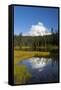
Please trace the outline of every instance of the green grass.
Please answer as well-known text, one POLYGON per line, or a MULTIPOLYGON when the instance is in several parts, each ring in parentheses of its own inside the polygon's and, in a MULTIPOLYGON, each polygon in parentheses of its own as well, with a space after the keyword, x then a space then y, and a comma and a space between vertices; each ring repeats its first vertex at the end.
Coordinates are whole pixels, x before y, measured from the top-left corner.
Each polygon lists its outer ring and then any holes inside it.
POLYGON ((17 62, 24 60, 22 59, 30 58, 36 55, 41 56, 49 56, 50 54, 50 52, 46 52, 34 51, 26 51, 14 50, 14 64, 19 63, 17 62))
MULTIPOLYGON (((18 84, 24 84, 29 83, 30 79, 32 76, 28 71, 26 66, 24 65, 22 65, 20 66, 16 64, 23 60, 29 58, 33 57, 34 56, 42 57, 40 56, 45 57, 51 56, 51 53, 50 52, 46 52, 34 51, 22 51, 18 49, 16 50, 15 48, 14 53, 14 78, 15 82, 13 83, 18 84)), ((53 53, 55 56, 56 54, 55 52, 55 54, 53 53)))
POLYGON ((15 82, 13 83, 18 84, 24 84, 29 83, 30 79, 32 75, 27 71, 27 67, 24 65, 19 66, 16 64, 20 62, 18 61, 23 61, 21 60, 32 57, 36 55, 43 56, 47 56, 51 53, 47 52, 43 52, 31 51, 26 51, 14 50, 14 78, 15 82))
POLYGON ((22 66, 15 65, 14 72, 14 78, 15 82, 13 83, 18 84, 26 84, 29 80, 31 78, 31 74, 27 71, 27 67, 24 65, 20 65, 22 66))

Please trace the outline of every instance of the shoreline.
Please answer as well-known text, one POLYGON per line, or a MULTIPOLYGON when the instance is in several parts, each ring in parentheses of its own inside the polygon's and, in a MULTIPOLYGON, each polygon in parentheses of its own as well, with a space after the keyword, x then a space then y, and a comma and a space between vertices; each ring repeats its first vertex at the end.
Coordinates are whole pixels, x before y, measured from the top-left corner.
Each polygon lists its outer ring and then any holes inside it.
POLYGON ((24 51, 14 50, 14 64, 18 63, 18 62, 23 60, 24 59, 30 58, 33 57, 51 57, 58 56, 58 54, 57 53, 53 53, 51 54, 50 52, 46 52, 34 51, 24 51))

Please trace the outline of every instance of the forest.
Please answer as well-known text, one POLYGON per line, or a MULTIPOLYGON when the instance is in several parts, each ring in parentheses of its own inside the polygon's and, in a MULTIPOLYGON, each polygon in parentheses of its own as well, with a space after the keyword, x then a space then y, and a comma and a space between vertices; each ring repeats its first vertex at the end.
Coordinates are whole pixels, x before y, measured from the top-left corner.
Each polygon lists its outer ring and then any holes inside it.
POLYGON ((58 37, 59 33, 57 31, 56 33, 52 33, 51 35, 37 36, 22 36, 22 33, 18 34, 20 35, 15 35, 14 38, 14 49, 17 50, 31 51, 45 51, 43 52, 48 51, 55 53, 57 53, 58 49, 59 39, 59 35, 58 37))
POLYGON ((54 57, 59 56, 59 33, 57 32, 53 33, 51 35, 37 36, 23 36, 21 32, 19 35, 14 35, 14 72, 15 84, 19 84, 20 82, 20 84, 31 83, 29 82, 32 77, 32 76, 28 71, 28 67, 27 69, 26 65, 19 65, 21 66, 17 65, 17 64, 21 62, 26 60, 27 59, 34 57, 52 57, 50 58, 54 57))

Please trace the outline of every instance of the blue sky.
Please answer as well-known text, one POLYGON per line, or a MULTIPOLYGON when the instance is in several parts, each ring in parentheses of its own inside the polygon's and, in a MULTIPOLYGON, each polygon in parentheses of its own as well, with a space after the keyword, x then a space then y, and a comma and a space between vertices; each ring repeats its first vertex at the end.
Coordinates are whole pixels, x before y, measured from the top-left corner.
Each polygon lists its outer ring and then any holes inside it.
POLYGON ((22 32, 23 33, 28 33, 29 32, 32 25, 37 25, 38 21, 39 22, 43 23, 46 28, 48 28, 49 32, 52 26, 54 30, 57 30, 58 28, 58 9, 56 8, 46 8, 40 7, 42 8, 38 7, 30 7, 18 6, 14 6, 14 34, 18 34, 22 32))

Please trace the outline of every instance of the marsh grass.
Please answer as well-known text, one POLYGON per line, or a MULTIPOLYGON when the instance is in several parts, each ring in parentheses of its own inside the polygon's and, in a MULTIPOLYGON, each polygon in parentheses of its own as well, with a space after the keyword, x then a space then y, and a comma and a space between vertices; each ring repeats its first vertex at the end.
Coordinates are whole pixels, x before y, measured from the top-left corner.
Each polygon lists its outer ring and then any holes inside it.
POLYGON ((14 50, 14 64, 18 63, 18 62, 23 60, 24 59, 30 58, 34 56, 44 56, 42 57, 46 56, 49 56, 50 54, 50 52, 46 52, 34 51, 26 51, 14 50))
POLYGON ((29 72, 28 74, 27 67, 24 65, 20 65, 22 66, 15 65, 14 72, 14 81, 15 79, 14 83, 17 84, 26 84, 29 80, 31 78, 31 74, 29 72))
MULTIPOLYGON (((51 53, 50 52, 46 52, 34 51, 24 51, 18 50, 14 50, 14 83, 17 84, 24 84, 29 83, 30 80, 32 76, 28 71, 28 68, 24 65, 18 65, 16 64, 22 61, 27 59, 28 58, 35 57, 33 56, 38 57, 47 57, 51 56, 51 53)), ((56 55, 55 53, 54 55, 56 55)))

